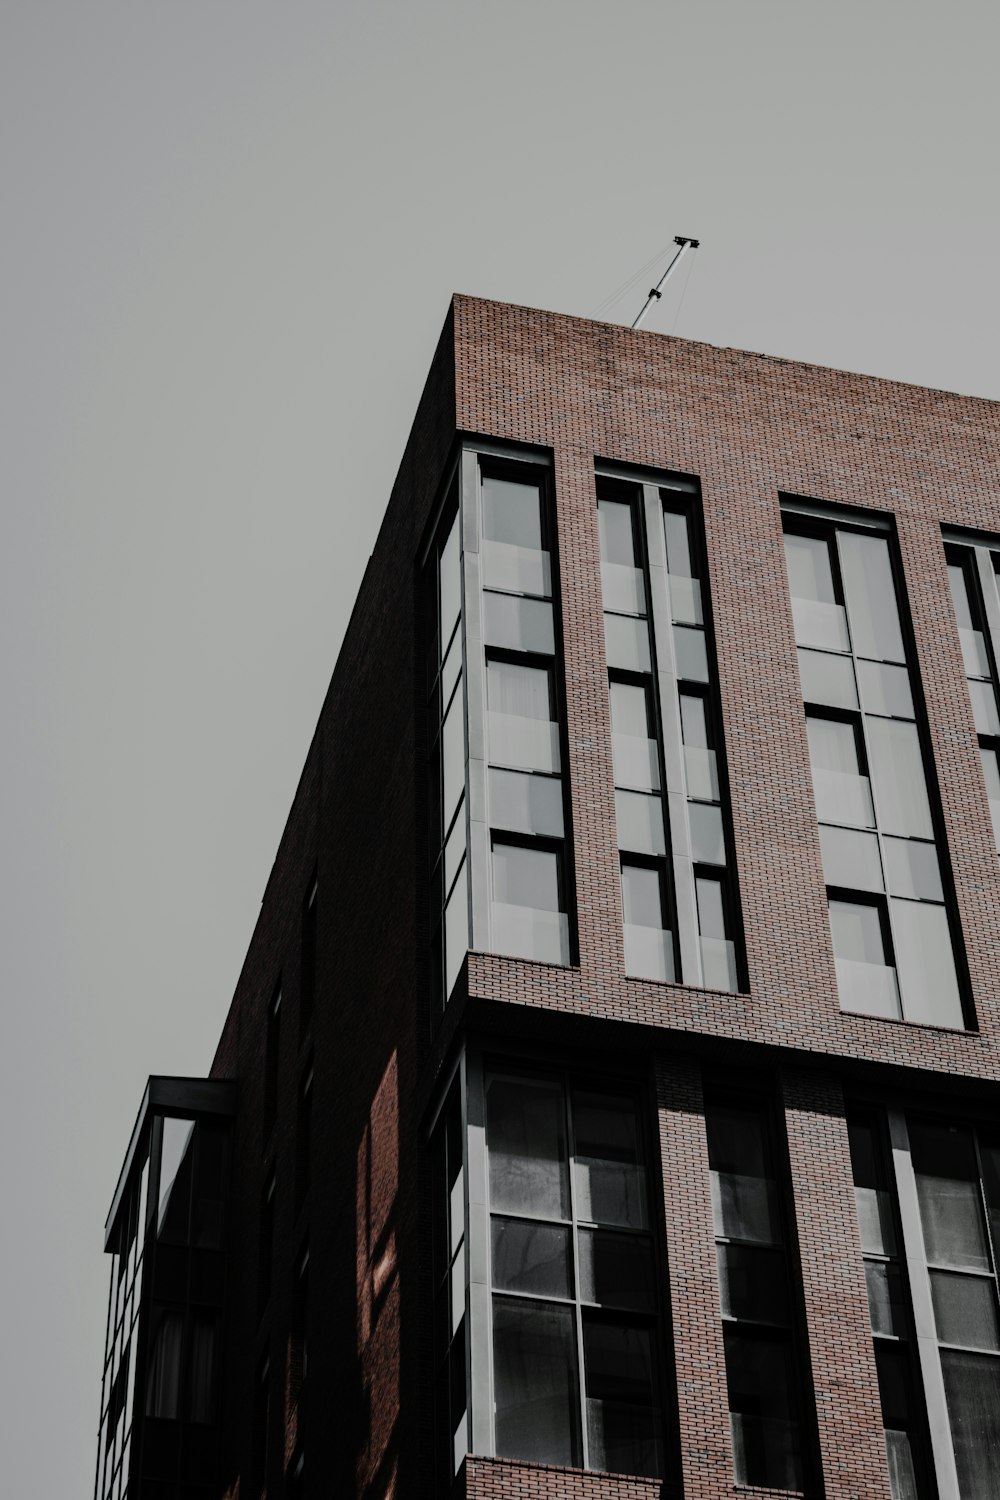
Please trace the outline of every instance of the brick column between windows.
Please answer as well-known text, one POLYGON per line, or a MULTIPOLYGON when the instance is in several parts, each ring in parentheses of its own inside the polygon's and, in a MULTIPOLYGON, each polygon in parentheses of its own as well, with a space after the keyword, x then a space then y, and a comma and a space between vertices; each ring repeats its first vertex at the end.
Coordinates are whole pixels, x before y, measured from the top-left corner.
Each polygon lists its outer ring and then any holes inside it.
POLYGON ((818 1429, 824 1500, 891 1500, 879 1394, 855 1206, 844 1101, 839 1081, 804 1072, 784 1071, 781 1084, 818 1429))
POLYGON ((667 1268, 682 1480, 685 1500, 715 1500, 734 1489, 728 1396, 710 1186, 710 1173, 700 1065, 693 1059, 659 1057, 655 1069, 667 1251, 667 1268))

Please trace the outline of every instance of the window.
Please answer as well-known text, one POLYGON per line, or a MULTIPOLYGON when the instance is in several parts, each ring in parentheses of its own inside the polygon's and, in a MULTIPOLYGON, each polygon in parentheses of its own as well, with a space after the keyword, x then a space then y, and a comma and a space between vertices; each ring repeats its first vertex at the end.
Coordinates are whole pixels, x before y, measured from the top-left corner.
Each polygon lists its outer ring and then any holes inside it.
POLYGON ((280 982, 272 995, 268 1008, 265 1053, 264 1105, 263 1138, 266 1145, 276 1118, 278 1094, 280 1059, 281 988, 280 982))
POLYGON ((881 1124, 876 1115, 855 1111, 848 1121, 855 1196, 860 1234, 893 1500, 923 1500, 931 1494, 927 1473, 927 1441, 925 1413, 918 1391, 916 1354, 906 1270, 902 1257, 897 1205, 891 1185, 881 1124))
POLYGON ((689 982, 727 990, 739 989, 730 824, 724 810, 725 778, 720 768, 719 713, 707 612, 704 555, 695 483, 678 480, 655 485, 599 475, 598 508, 618 839, 621 854, 626 971, 636 977, 689 982), (640 888, 644 891, 644 921, 632 921, 640 888))
POLYGON ((770 1125, 766 1109, 756 1104, 712 1103, 705 1109, 736 1483, 794 1490, 803 1488, 802 1416, 799 1409, 800 1377, 779 1186, 776 1178, 770 1125))
POLYGON ((1000 627, 1000 604, 997 587, 997 570, 1000 565, 1000 548, 980 543, 962 545, 951 542, 945 549, 949 580, 963 657, 997 847, 1000 851, 1000 719, 997 666, 997 631, 1000 627))
POLYGON ((316 982, 318 906, 318 879, 314 876, 311 881, 303 907, 301 945, 300 1000, 300 1032, 304 1035, 310 1026, 314 1007, 316 982))
POLYGON ((493 837, 493 929, 495 950, 554 963, 567 963, 569 955, 569 939, 561 849, 557 846, 547 846, 540 841, 515 843, 493 837))
POLYGON ((295 1199, 297 1208, 301 1208, 307 1196, 310 1178, 312 1146, 312 1104, 314 1071, 311 1062, 307 1068, 301 1083, 299 1093, 296 1144, 295 1199))
POLYGON ((467 1406, 467 1368, 465 1174, 461 1096, 456 1084, 443 1111, 430 1154, 434 1208, 432 1254, 435 1405, 435 1469, 443 1489, 448 1486, 462 1464, 469 1447, 469 1428, 467 1406))
POLYGON ((270 1298, 272 1275, 276 1178, 272 1170, 265 1186, 261 1202, 258 1242, 258 1306, 259 1314, 263 1312, 270 1298))
POLYGON ((493 1073, 486 1084, 495 1445, 497 1455, 652 1476, 663 1472, 657 1357, 656 1279, 647 1192, 645 1152, 636 1103, 631 1094, 599 1091, 564 1078, 493 1073))
POLYGON ((269 1361, 265 1356, 257 1371, 254 1389, 254 1414, 252 1440, 253 1444, 253 1465, 252 1494, 256 1497, 262 1495, 266 1488, 269 1450, 270 1402, 270 1370, 269 1361))
POLYGON ((841 1005, 844 1010, 954 1028, 965 1026, 956 958, 957 925, 947 899, 923 741, 904 638, 891 538, 877 521, 833 520, 785 509, 785 548, 815 796, 841 1005))

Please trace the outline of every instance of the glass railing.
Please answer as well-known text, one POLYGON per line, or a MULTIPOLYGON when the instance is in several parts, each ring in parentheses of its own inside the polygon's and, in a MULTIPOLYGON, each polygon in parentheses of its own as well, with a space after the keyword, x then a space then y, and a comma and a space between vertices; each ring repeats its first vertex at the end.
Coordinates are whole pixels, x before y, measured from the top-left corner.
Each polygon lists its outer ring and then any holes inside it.
POLYGON ((498 902, 492 902, 492 950, 501 954, 559 964, 569 964, 569 929, 568 918, 564 913, 498 902))
POLYGON ((653 855, 664 855, 666 851, 662 802, 660 796, 637 792, 618 790, 615 794, 617 828, 619 848, 628 851, 653 855))
POLYGON ((551 596, 551 560, 547 551, 526 548, 487 539, 483 541, 482 550, 483 582, 485 587, 508 592, 532 595, 547 598, 551 596))
POLYGON ((796 643, 801 646, 837 651, 849 651, 850 643, 845 610, 842 605, 792 597, 792 606, 796 643))
POLYGON ((603 562, 601 567, 603 602, 605 610, 624 615, 644 616, 646 612, 646 598, 643 574, 641 570, 625 565, 603 562))
POLYGON ((738 988, 735 945, 733 940, 701 936, 699 940, 702 958, 703 984, 705 988, 735 992, 738 988))
POLYGON ((675 978, 673 941, 671 933, 663 929, 626 923, 624 927, 625 960, 626 972, 631 977, 667 982, 673 982, 675 978))
POLYGON ((555 772, 560 771, 559 726, 556 722, 513 715, 491 710, 487 714, 489 760, 490 764, 528 770, 555 772))
POLYGON ((658 791, 660 786, 658 749, 656 741, 637 736, 613 733, 613 756, 615 785, 645 791, 658 791))
POLYGON ((841 1010, 895 1019, 900 1019, 901 1011, 897 975, 894 967, 838 958, 836 964, 841 1010))
POLYGON ((676 623, 698 625, 703 624, 703 611, 700 584, 697 579, 671 573, 667 576, 672 620, 676 623))
POLYGON ((875 823, 869 778, 861 775, 814 768, 812 774, 818 819, 822 822, 874 829, 875 823))
POLYGON ((605 614, 605 634, 607 663, 609 667, 638 672, 648 672, 651 668, 651 660, 649 640, 649 627, 645 620, 621 615, 605 614))

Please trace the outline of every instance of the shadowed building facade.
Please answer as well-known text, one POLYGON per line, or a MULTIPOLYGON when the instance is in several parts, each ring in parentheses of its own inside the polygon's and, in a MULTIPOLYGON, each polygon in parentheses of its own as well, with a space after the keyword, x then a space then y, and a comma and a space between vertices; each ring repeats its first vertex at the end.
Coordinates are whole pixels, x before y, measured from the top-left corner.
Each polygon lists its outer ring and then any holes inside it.
POLYGON ((846 1500, 985 1500, 1000 1493, 1000 995, 1000 709, 1000 408, 997 404, 506 305, 455 297, 303 771, 208 1080, 150 1079, 106 1229, 112 1269, 96 1500, 226 1500, 313 1496, 716 1500, 740 1492, 846 1500))

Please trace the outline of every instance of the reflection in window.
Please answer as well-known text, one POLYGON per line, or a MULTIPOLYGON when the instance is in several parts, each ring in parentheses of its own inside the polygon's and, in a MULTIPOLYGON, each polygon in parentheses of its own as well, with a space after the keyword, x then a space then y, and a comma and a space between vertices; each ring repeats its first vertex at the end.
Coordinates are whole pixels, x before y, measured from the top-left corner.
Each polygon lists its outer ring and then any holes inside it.
POLYGON ((788 1269, 767 1114, 762 1107, 713 1104, 705 1110, 721 1298, 736 1483, 790 1489, 802 1489, 802 1443, 796 1339, 790 1306, 788 1269))
POLYGON ((635 1102, 628 1096, 571 1087, 563 1078, 495 1075, 487 1082, 487 1135, 491 1257, 495 1422, 495 1446, 498 1456, 654 1476, 663 1473, 660 1406, 655 1358, 655 1281, 647 1199, 646 1168, 635 1102))
POLYGON ((830 916, 842 1009, 959 1029, 964 1023, 953 941, 955 928, 947 907, 931 807, 931 797, 905 649, 889 536, 858 522, 834 523, 788 512, 785 517, 785 545, 824 871, 830 899, 830 916))

